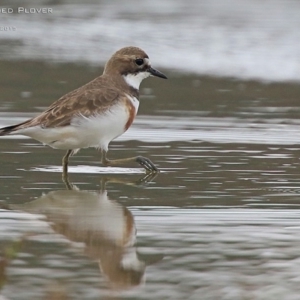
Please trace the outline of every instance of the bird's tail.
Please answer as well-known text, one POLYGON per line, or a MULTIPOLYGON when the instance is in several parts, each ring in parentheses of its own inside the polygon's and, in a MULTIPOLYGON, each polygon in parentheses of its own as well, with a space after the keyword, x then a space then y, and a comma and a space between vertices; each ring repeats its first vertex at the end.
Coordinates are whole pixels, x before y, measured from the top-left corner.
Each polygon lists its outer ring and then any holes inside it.
POLYGON ((0 136, 8 135, 9 134, 13 132, 13 130, 14 132, 17 126, 18 128, 18 125, 11 125, 13 126, 9 126, 1 128, 0 129, 0 136))
POLYGON ((24 128, 24 124, 29 122, 27 121, 14 125, 9 126, 1 128, 0 129, 0 136, 4 136, 7 135, 12 134, 16 131, 20 129, 24 128))

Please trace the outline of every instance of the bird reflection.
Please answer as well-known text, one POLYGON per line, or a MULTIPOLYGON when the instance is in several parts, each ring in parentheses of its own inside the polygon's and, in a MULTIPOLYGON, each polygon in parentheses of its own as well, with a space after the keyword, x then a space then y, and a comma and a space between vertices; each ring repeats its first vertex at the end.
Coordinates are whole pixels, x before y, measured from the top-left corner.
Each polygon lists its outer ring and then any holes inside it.
MULTIPOLYGON (((36 200, 22 205, 22 209, 34 213, 40 213, 45 214, 55 232, 63 235, 70 240, 76 242, 81 242, 85 244, 85 252, 92 260, 97 260, 102 273, 106 278, 112 288, 117 289, 124 289, 139 285, 143 282, 146 265, 162 258, 157 258, 145 257, 141 259, 135 246, 136 236, 136 229, 133 215, 128 209, 117 202, 109 199, 107 195, 106 184, 109 181, 121 181, 112 179, 102 178, 101 189, 99 192, 79 190, 69 182, 66 190, 52 191, 36 200)), ((140 179, 138 183, 145 182, 149 182, 151 179, 148 174, 145 179, 140 179)), ((131 182, 124 182, 131 184, 131 182)))

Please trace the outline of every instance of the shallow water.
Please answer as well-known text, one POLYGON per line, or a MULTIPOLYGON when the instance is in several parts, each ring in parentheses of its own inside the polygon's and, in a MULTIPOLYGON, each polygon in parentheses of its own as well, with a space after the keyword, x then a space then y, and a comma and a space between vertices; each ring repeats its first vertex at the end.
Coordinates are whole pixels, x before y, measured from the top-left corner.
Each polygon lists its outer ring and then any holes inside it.
MULTIPOLYGON (((100 154, 94 149, 83 150, 71 158, 69 191, 61 179, 61 159, 64 153, 44 146, 30 139, 20 136, 0 138, 1 166, 0 209, 0 242, 6 279, 1 271, 2 296, 8 299, 67 299, 67 295, 73 299, 299 299, 299 248, 300 244, 299 199, 300 192, 299 159, 300 141, 297 99, 300 95, 299 84, 265 84, 228 79, 220 79, 167 73, 170 80, 149 79, 142 85, 140 114, 128 132, 112 143, 109 154, 112 159, 139 154, 149 157, 162 171, 154 178, 146 177, 142 169, 134 165, 124 167, 104 168, 99 165, 100 154)), ((75 65, 49 65, 38 62, 0 62, 6 71, 0 73, 2 88, 0 126, 20 122, 36 114, 62 94, 96 76, 99 70, 75 65)))

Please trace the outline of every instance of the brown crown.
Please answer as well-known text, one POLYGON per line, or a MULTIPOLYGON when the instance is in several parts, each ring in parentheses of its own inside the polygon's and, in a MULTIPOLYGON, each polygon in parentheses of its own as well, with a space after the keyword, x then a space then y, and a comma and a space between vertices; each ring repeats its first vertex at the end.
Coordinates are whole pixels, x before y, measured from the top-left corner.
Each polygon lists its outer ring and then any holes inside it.
POLYGON ((140 58, 144 59, 145 58, 149 58, 147 54, 141 49, 137 47, 124 47, 113 54, 112 56, 106 64, 105 66, 104 73, 102 74, 107 74, 111 75, 115 74, 124 75, 131 73, 133 74, 143 70, 148 66, 142 65, 144 66, 138 66, 135 62, 136 59, 140 58))

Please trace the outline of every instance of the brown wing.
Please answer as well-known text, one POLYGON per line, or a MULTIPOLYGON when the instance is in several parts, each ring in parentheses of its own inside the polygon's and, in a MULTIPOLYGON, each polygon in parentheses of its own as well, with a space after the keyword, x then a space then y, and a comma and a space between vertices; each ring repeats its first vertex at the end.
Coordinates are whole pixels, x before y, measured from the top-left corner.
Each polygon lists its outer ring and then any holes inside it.
POLYGON ((52 104, 45 112, 23 124, 20 128, 30 127, 40 125, 45 128, 50 128, 64 126, 69 125, 74 115, 82 115, 88 117, 96 113, 100 113, 104 111, 108 108, 115 103, 119 95, 118 91, 114 89, 90 89, 92 90, 79 91, 81 90, 76 90, 64 96, 52 104))

